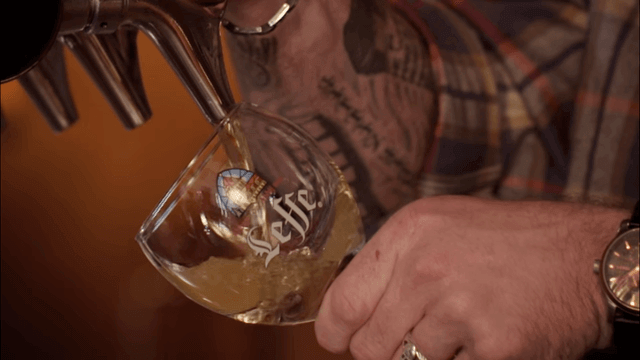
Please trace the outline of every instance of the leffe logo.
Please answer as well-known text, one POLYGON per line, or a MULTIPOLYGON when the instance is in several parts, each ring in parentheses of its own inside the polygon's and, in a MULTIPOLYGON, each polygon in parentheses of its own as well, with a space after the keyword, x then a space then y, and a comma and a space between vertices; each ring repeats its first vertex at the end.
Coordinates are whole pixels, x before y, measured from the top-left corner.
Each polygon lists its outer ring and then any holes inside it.
POLYGON ((225 216, 230 212, 237 217, 242 217, 249 206, 256 201, 267 201, 273 210, 280 216, 279 220, 270 222, 270 234, 277 242, 275 246, 269 241, 254 237, 261 226, 255 226, 250 229, 246 238, 247 244, 259 257, 266 253, 265 266, 266 268, 271 260, 280 253, 280 245, 291 241, 293 230, 300 234, 302 244, 306 239, 307 233, 310 227, 309 213, 318 207, 323 207, 321 202, 316 203, 307 189, 302 189, 286 194, 280 198, 275 195, 275 189, 253 172, 242 169, 230 169, 222 172, 218 175, 216 201, 225 216))

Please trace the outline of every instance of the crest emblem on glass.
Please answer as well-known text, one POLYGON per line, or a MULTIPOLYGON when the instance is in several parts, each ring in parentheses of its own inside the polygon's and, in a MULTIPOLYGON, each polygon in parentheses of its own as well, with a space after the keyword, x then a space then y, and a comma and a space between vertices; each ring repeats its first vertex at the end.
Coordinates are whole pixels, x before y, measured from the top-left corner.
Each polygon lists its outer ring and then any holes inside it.
MULTIPOLYGON (((200 14, 195 21, 204 21, 210 25, 197 27, 204 32, 187 32, 182 47, 187 53, 193 50, 191 43, 208 44, 205 52, 195 52, 187 59, 198 59, 200 65, 180 67, 189 77, 187 83, 189 89, 196 89, 196 98, 207 118, 216 125, 213 134, 197 154, 143 224, 136 238, 146 256, 165 278, 189 298, 212 311, 248 323, 281 324, 295 324, 314 320, 326 289, 352 256, 364 245, 364 233, 357 206, 349 187, 339 169, 308 134, 296 125, 283 118, 246 103, 236 104, 229 90, 221 52, 220 25, 225 1, 219 0, 205 10, 187 2, 183 3, 189 15, 200 14)), ((277 17, 281 18, 296 2, 287 1, 277 17)))

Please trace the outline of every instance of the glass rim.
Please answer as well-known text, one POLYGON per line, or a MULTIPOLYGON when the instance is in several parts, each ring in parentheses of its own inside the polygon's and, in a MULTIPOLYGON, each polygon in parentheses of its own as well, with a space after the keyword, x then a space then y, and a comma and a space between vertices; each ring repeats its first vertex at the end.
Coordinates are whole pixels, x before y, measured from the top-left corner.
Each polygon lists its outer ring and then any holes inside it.
POLYGON ((221 144, 222 143, 213 141, 219 133, 221 129, 229 121, 230 117, 238 108, 236 105, 223 120, 214 127, 214 130, 187 165, 181 172, 176 179, 165 193, 160 201, 156 204, 148 217, 144 221, 135 237, 138 243, 144 244, 164 219, 173 209, 181 198, 192 185, 191 179, 197 177, 221 144))

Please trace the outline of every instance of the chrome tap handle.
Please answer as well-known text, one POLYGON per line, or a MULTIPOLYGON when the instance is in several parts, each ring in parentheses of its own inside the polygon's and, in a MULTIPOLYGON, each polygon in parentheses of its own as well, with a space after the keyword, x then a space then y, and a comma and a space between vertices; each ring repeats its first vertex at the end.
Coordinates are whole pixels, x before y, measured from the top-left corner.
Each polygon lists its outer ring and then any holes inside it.
POLYGON ((139 65, 136 39, 139 30, 129 27, 121 27, 112 34, 87 34, 83 32, 76 32, 59 37, 71 50, 108 101, 114 111, 127 129, 133 129, 143 124, 151 117, 152 113, 144 89, 139 65))
POLYGON ((216 123, 224 118, 235 103, 231 92, 223 62, 220 32, 220 24, 226 0, 209 1, 206 7, 197 4, 190 0, 143 0, 130 3, 125 22, 139 28, 151 38, 177 74, 209 122, 216 123))
MULTIPOLYGON (((228 82, 223 60, 220 33, 220 25, 227 0, 210 0, 197 2, 193 0, 58 0, 62 10, 53 15, 59 19, 55 28, 64 43, 68 45, 84 66, 100 89, 105 95, 127 128, 139 126, 149 118, 151 113, 142 85, 135 47, 135 33, 131 28, 140 29, 152 39, 175 71, 209 122, 216 123, 224 118, 235 104, 228 82)), ((63 129, 75 120, 64 122, 63 109, 69 110, 50 92, 56 90, 51 86, 38 90, 36 85, 50 82, 40 68, 20 82, 34 94, 33 98, 41 109, 48 109, 47 119, 56 119, 54 129, 63 129)))
POLYGON ((66 129, 78 120, 78 116, 68 85, 64 58, 63 49, 60 43, 56 42, 47 54, 37 65, 32 68, 25 74, 19 78, 19 82, 36 105, 54 131, 60 132, 66 129))

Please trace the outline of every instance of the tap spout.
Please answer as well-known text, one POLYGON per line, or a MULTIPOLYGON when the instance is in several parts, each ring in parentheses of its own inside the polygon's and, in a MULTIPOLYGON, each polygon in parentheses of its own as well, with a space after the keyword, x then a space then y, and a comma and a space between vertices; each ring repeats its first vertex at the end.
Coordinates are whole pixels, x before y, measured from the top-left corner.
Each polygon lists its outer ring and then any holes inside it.
POLYGON ((226 1, 210 1, 206 7, 189 0, 144 0, 130 3, 125 22, 140 29, 149 36, 177 74, 209 122, 215 124, 224 119, 235 103, 229 85, 223 61, 220 31, 220 25, 226 1))
POLYGON ((126 129, 133 129, 145 123, 151 116, 152 112, 145 94, 139 65, 136 40, 138 29, 122 26, 115 33, 107 34, 89 34, 82 32, 77 32, 61 36, 62 40, 74 54, 108 101, 126 129))
POLYGON ((21 85, 40 111, 51 127, 55 132, 60 132, 68 128, 77 121, 78 115, 70 92, 66 74, 66 69, 62 45, 56 41, 51 49, 41 61, 18 79, 21 85))

